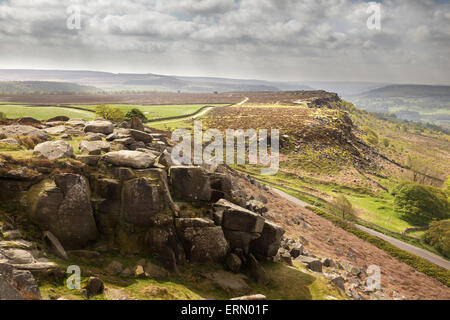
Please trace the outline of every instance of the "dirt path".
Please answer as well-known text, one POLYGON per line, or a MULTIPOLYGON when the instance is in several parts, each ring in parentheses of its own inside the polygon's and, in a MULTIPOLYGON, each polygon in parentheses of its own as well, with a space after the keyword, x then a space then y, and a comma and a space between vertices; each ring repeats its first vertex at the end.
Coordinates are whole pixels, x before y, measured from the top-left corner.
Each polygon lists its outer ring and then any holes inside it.
MULTIPOLYGON (((428 251, 409 244, 402 241, 373 230, 356 224, 355 226, 359 229, 368 233, 374 236, 378 237, 403 250, 421 257, 435 264, 450 270, 450 262, 447 260, 439 256, 428 251)), ((275 193, 290 201, 303 207, 309 206, 311 205, 290 195, 284 192, 277 189, 270 189, 275 193)))

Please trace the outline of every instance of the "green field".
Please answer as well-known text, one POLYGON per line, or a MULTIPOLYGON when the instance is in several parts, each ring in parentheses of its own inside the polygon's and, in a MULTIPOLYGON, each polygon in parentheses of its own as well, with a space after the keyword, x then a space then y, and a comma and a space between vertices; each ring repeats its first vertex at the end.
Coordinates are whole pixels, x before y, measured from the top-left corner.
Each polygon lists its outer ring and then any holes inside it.
MULTIPOLYGON (((174 116, 185 115, 193 113, 204 106, 206 104, 198 104, 176 105, 140 105, 118 104, 112 104, 107 106, 115 107, 119 109, 125 113, 129 111, 134 108, 138 108, 140 110, 145 114, 148 119, 170 117, 174 116)), ((85 109, 94 110, 98 105, 75 105, 73 106, 85 109)), ((224 106, 224 104, 211 104, 211 106, 224 106)))
POLYGON ((74 109, 58 107, 39 107, 19 105, 0 105, 0 112, 4 113, 7 118, 13 119, 20 118, 25 116, 29 116, 35 118, 39 120, 46 120, 54 117, 63 115, 67 116, 71 118, 81 118, 87 120, 92 119, 96 116, 92 112, 74 109))
MULTIPOLYGON (((0 112, 3 112, 7 118, 14 119, 26 116, 34 117, 39 120, 45 120, 57 116, 64 115, 73 118, 81 118, 87 120, 95 118, 95 114, 93 112, 63 107, 44 107, 20 105, 8 105, 0 105, 0 112)), ((189 114, 193 113, 205 105, 201 104, 190 105, 137 105, 115 104, 110 106, 118 108, 125 113, 134 108, 138 108, 145 114, 148 119, 169 117, 189 114)), ((73 107, 85 109, 94 111, 97 105, 74 105, 73 107)), ((214 106, 223 106, 223 104, 211 105, 214 106)))

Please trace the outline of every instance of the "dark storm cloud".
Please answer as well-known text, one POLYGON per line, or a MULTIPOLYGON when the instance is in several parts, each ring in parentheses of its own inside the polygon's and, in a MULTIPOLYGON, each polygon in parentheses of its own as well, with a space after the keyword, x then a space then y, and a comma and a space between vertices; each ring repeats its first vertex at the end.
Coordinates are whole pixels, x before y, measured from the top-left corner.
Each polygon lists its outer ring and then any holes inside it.
POLYGON ((171 74, 202 75, 293 80, 367 80, 422 83, 431 82, 449 83, 450 63, 448 56, 450 45, 450 4, 431 0, 387 0, 382 2, 382 31, 370 30, 366 27, 368 1, 340 0, 157 0, 150 1, 136 0, 113 1, 109 0, 90 1, 24 0, 0 0, 0 68, 35 68, 97 69, 124 72, 150 72, 171 74), (70 30, 66 27, 67 7, 77 4, 81 9, 81 30, 70 30))

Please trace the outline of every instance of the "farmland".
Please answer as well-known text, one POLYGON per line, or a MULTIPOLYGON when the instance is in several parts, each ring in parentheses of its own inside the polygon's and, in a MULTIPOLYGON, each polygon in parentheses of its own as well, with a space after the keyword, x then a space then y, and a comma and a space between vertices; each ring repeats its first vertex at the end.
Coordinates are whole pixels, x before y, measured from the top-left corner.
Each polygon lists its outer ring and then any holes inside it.
POLYGON ((91 112, 82 110, 66 108, 56 107, 40 107, 36 106, 14 105, 0 105, 0 112, 4 113, 7 118, 13 119, 20 118, 25 116, 29 116, 39 120, 44 120, 49 119, 56 116, 64 115, 70 118, 81 118, 87 120, 94 118, 95 114, 91 112))
MULTIPOLYGON (((12 104, 0 104, 0 112, 4 113, 7 118, 14 119, 29 116, 41 120, 45 120, 57 116, 64 115, 70 118, 80 118, 85 120, 89 120, 95 118, 95 114, 94 112, 97 105, 90 105, 60 106, 43 106, 12 104)), ((117 105, 110 105, 119 109, 125 113, 134 108, 140 109, 148 119, 170 117, 191 114, 204 106, 203 104, 171 105, 142 105, 121 104, 117 105)), ((222 104, 214 105, 211 106, 223 106, 222 104)))

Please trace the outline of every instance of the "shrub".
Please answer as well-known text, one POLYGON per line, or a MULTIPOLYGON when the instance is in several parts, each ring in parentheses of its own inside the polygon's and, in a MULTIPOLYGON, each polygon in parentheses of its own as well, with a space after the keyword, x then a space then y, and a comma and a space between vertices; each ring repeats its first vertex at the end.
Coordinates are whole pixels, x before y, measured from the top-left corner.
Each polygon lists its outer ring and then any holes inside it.
POLYGON ((0 120, 5 120, 6 118, 5 114, 2 112, 0 112, 0 120))
POLYGON ((133 109, 126 113, 125 117, 129 119, 136 117, 143 121, 147 120, 146 116, 145 116, 141 110, 137 108, 133 108, 133 109))
POLYGON ((394 189, 393 194, 395 195, 394 204, 394 209, 402 215, 403 219, 414 225, 426 225, 433 221, 445 219, 449 217, 450 209, 446 193, 442 190, 434 187, 409 182, 405 182, 400 184, 394 189))
POLYGON ((425 242, 429 244, 435 248, 441 253, 448 258, 450 258, 450 220, 441 220, 443 221, 432 222, 428 231, 425 233, 424 238, 425 242))
POLYGON ((366 141, 371 144, 378 144, 379 139, 377 133, 370 128, 366 126, 361 129, 366 133, 367 137, 366 136, 366 141))
POLYGON ((100 105, 95 108, 96 115, 97 115, 107 120, 108 120, 116 122, 125 119, 125 116, 123 112, 119 109, 104 105, 100 105))
POLYGON ((43 142, 45 140, 40 139, 39 137, 33 136, 19 136, 15 138, 20 144, 26 146, 28 150, 29 149, 34 149, 34 147, 38 144, 43 142))
POLYGON ((355 220, 356 216, 355 212, 350 202, 343 194, 339 195, 333 200, 328 204, 328 207, 329 211, 335 215, 340 217, 345 220, 355 220))
POLYGON ((384 147, 387 147, 385 148, 389 147, 390 143, 388 139, 387 138, 383 138, 382 141, 382 145, 383 143, 384 147))

